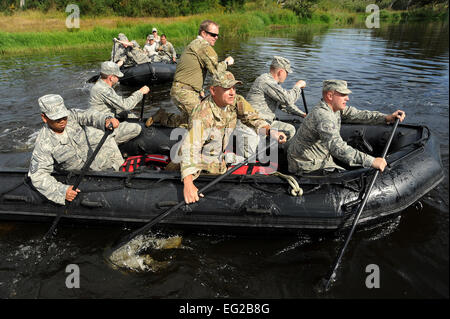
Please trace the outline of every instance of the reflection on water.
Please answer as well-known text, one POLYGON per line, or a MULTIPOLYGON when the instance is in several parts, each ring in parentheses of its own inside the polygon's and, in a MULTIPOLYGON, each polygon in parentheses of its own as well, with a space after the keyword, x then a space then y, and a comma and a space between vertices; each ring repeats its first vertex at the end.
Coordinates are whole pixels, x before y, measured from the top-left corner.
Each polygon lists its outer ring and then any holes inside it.
MULTIPOLYGON (((296 31, 237 40, 219 39, 216 48, 221 58, 231 54, 235 59, 235 65, 229 68, 244 83, 237 92, 245 96, 254 78, 267 71, 273 54, 290 58, 294 70, 283 86, 290 89, 299 79, 307 80, 306 99, 309 110, 320 100, 322 80, 333 78, 346 79, 353 93, 348 104, 361 108, 391 112, 401 107, 407 114, 407 122, 427 125, 438 137, 446 173, 445 181, 422 199, 423 209, 409 208, 399 218, 355 234, 341 265, 338 283, 326 297, 365 297, 369 298, 414 297, 448 297, 448 211, 448 146, 449 142, 448 115, 448 87, 449 81, 448 24, 434 23, 411 25, 387 25, 377 29, 303 27, 296 31), (382 271, 382 288, 375 291, 365 289, 365 266, 375 262, 382 271)), ((39 270, 32 276, 29 251, 35 249, 47 226, 0 222, 0 250, 5 257, 0 262, 0 297, 89 297, 140 298, 144 297, 177 298, 245 297, 252 298, 305 298, 318 297, 311 288, 328 272, 343 239, 301 235, 284 237, 264 236, 226 236, 207 233, 184 234, 183 245, 191 249, 170 249, 170 267, 137 276, 112 269, 104 260, 104 247, 109 247, 120 234, 118 229, 63 229, 54 246, 58 252, 45 269, 39 270), (69 263, 79 263, 87 282, 82 291, 74 292, 60 287, 65 278, 64 268, 69 263)), ((86 108, 91 85, 84 82, 97 72, 101 62, 109 57, 109 53, 96 50, 81 50, 57 54, 40 54, 2 57, 0 64, 0 153, 16 153, 13 161, 25 165, 41 124, 37 102, 39 96, 50 93, 61 94, 69 107, 86 108)), ((160 107, 176 110, 170 99, 168 85, 151 86, 151 93, 145 104, 146 115, 152 114, 160 107)), ((147 267, 153 262, 133 259, 134 268, 147 267)), ((120 94, 129 95, 135 88, 119 87, 120 94)), ((281 112, 279 118, 290 116, 281 112)), ((296 103, 303 109, 302 101, 296 103)))
POLYGON ((164 238, 159 238, 149 235, 139 235, 113 251, 107 259, 116 267, 132 270, 137 272, 142 271, 151 271, 156 272, 169 266, 169 261, 161 261, 155 260, 149 253, 142 253, 150 249, 155 250, 163 250, 180 248, 182 240, 181 236, 175 236, 164 238))

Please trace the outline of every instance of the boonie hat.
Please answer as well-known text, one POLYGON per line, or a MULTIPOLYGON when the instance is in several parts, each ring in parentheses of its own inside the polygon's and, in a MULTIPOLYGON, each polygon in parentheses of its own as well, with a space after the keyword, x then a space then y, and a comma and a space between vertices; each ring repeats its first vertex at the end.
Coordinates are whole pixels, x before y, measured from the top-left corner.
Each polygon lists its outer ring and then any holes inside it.
POLYGON ((353 92, 347 88, 347 82, 343 80, 339 80, 333 79, 331 80, 327 80, 323 81, 323 91, 336 91, 342 94, 349 94, 353 92))
POLYGON ((100 73, 107 75, 114 75, 118 77, 122 77, 123 75, 123 74, 120 70, 118 65, 115 63, 111 61, 104 61, 106 62, 102 62, 101 66, 100 73))
POLYGON ((291 73, 293 72, 291 68, 290 61, 287 59, 283 57, 279 56, 274 56, 272 61, 271 63, 271 67, 284 69, 285 70, 289 73, 291 73))
POLYGON ((54 120, 60 119, 69 115, 69 112, 65 106, 63 98, 59 95, 55 94, 50 94, 39 97, 38 101, 42 114, 43 112, 49 119, 54 120))
POLYGON ((155 31, 157 32, 157 29, 154 27, 152 30, 152 32, 156 32, 155 31))
POLYGON ((234 75, 230 72, 228 71, 224 71, 226 72, 221 72, 217 73, 213 76, 212 85, 213 86, 219 86, 227 89, 232 87, 237 84, 242 84, 242 82, 235 79, 234 75))

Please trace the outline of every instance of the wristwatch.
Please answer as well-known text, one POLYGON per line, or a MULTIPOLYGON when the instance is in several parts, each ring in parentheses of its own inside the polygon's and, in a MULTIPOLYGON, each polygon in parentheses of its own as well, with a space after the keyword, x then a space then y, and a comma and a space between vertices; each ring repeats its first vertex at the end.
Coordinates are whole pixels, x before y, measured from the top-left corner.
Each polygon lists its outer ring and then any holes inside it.
MULTIPOLYGON (((111 130, 112 130, 114 129, 113 124, 111 121, 109 125, 107 128, 111 130)), ((106 122, 108 119, 112 119, 113 117, 109 115, 105 117, 105 125, 106 127, 106 122)))

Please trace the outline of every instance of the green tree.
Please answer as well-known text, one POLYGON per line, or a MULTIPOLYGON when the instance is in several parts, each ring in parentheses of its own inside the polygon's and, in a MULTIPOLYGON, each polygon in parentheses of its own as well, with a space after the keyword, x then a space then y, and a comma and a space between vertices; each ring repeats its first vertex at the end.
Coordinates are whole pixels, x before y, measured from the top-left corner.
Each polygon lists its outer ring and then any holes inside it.
POLYGON ((301 18, 311 18, 312 14, 312 6, 319 0, 279 0, 278 3, 280 3, 284 8, 292 10, 295 14, 301 18))

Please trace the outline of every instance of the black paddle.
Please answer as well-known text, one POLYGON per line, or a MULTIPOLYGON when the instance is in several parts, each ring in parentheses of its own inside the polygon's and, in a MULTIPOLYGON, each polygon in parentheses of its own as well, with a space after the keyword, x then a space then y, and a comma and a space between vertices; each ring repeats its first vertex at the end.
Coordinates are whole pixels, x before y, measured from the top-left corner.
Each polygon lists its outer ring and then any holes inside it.
MULTIPOLYGON (((106 128, 103 136, 96 148, 92 154, 85 163, 82 168, 80 174, 77 178, 72 188, 74 190, 76 190, 81 182, 85 174, 89 168, 96 156, 102 146, 109 135, 114 131, 113 127, 111 122, 107 129, 106 128)), ((56 228, 59 221, 61 219, 63 210, 60 210, 54 221, 52 225, 45 235, 44 240, 56 234, 56 228)), ((72 204, 75 199, 69 202, 67 200, 64 211, 64 214, 68 214, 72 204)))
MULTIPOLYGON (((114 251, 123 246, 130 241, 135 237, 149 230, 153 226, 158 223, 173 212, 177 210, 186 203, 184 200, 172 207, 166 211, 158 215, 148 222, 147 224, 130 234, 116 246, 113 250, 114 251)), ((258 153, 254 153, 253 155, 229 170, 225 173, 219 176, 198 191, 199 195, 205 191, 219 182, 223 179, 228 176, 241 167, 256 159, 259 155, 264 154, 265 151, 278 143, 278 141, 274 140, 265 148, 258 153)))
POLYGON ((168 53, 170 52, 168 52, 164 50, 163 49, 164 54, 168 56, 169 57, 170 63, 172 63, 176 64, 178 62, 174 61, 173 62, 173 57, 168 53))
POLYGON ((96 81, 100 78, 100 74, 97 74, 93 76, 87 80, 87 83, 93 83, 98 82, 96 81))
POLYGON ((144 110, 145 96, 146 96, 144 93, 141 104, 140 120, 141 121, 143 121, 144 110))
POLYGON ((115 43, 116 41, 115 40, 117 39, 113 38, 113 55, 111 61, 115 63, 115 52, 116 48, 115 43))
POLYGON ((301 90, 301 94, 303 102, 305 109, 305 113, 308 114, 308 110, 305 97, 303 87, 301 90))
MULTIPOLYGON (((345 250, 352 236, 357 224, 361 214, 366 204, 380 171, 377 169, 372 179, 368 189, 364 195, 364 197, 356 215, 353 221, 352 227, 348 235, 346 240, 339 253, 338 257, 335 262, 330 275, 324 286, 325 291, 328 291, 331 283, 336 276, 336 271, 338 267, 345 250)), ((393 139, 394 135, 399 123, 399 119, 397 118, 388 141, 386 144, 382 154, 382 158, 385 158, 386 155, 393 139)))

